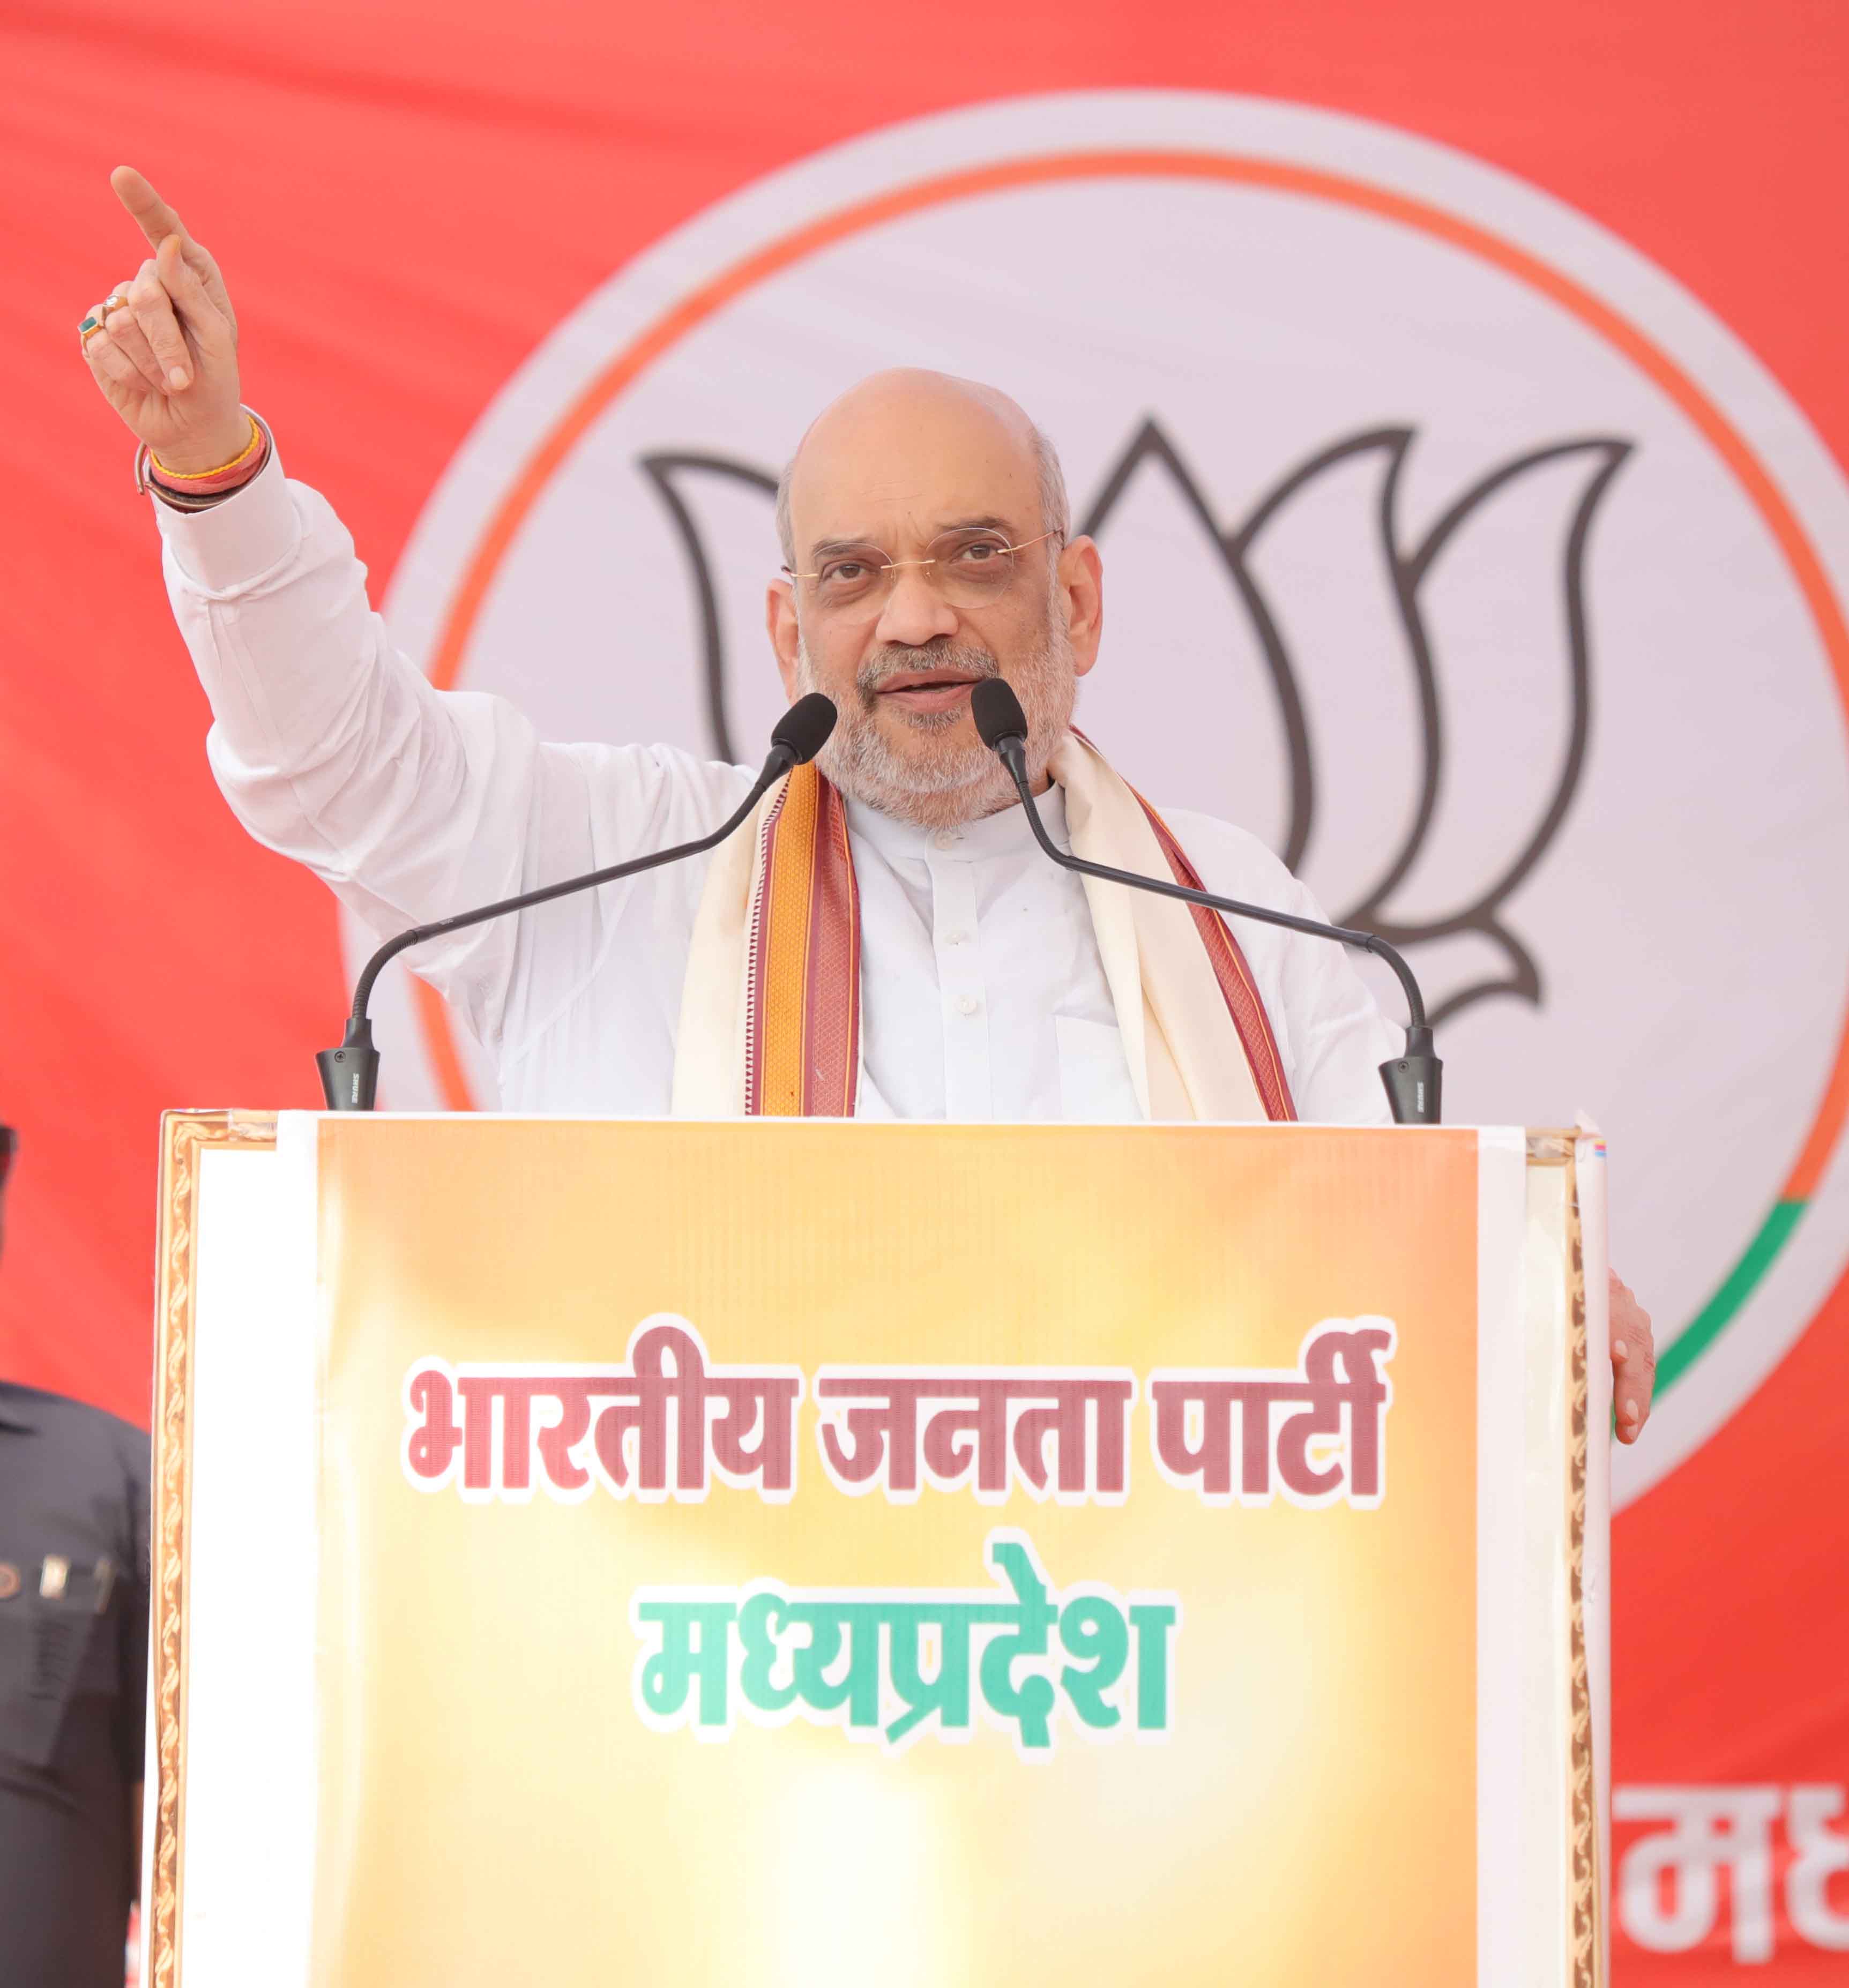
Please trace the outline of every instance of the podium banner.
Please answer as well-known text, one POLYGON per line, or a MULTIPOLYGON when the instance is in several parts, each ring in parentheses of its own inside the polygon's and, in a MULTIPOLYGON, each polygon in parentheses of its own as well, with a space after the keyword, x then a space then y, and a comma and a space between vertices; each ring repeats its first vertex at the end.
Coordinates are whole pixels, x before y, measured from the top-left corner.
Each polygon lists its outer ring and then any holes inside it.
MULTIPOLYGON (((1519 1134, 1251 1129, 303 1118, 287 1120, 269 1182, 226 1215, 191 1320, 195 1359, 228 1390, 252 1280, 269 1286, 268 1331, 310 1346, 268 1407, 311 1435, 271 1476, 315 1560, 270 1629, 313 1650, 297 1670, 293 1794, 306 1807, 296 1905, 266 1915, 302 1939, 269 1978, 323 1983, 1014 1982, 1026 1967, 1073 1978, 1290 1984, 1311 1979, 1573 1983, 1601 1979, 1586 1608, 1585 1165, 1560 1139, 1537 1168, 1519 1134)), ((239 1767, 200 1733, 212 1767, 202 1784, 175 1750, 192 1839, 171 1927, 189 1988, 209 1988, 240 1910, 229 1817, 239 1767)), ((195 1534, 235 1478, 230 1415, 195 1398, 195 1534)), ((218 1619, 188 1658, 228 1668, 243 1629, 218 1619)), ((194 1682, 187 1724, 222 1718, 194 1682)))

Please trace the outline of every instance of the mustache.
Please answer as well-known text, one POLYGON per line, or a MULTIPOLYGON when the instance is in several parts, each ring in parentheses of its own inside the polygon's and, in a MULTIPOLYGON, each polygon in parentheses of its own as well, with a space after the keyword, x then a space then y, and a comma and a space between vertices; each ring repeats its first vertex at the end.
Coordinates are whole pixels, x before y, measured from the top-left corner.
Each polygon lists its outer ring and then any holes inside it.
POLYGON ((889 645, 874 652, 862 664, 856 674, 856 687, 865 698, 873 698, 884 684, 897 676, 940 672, 979 678, 1001 675, 1000 661, 991 652, 976 645, 956 643, 945 637, 916 646, 889 645))

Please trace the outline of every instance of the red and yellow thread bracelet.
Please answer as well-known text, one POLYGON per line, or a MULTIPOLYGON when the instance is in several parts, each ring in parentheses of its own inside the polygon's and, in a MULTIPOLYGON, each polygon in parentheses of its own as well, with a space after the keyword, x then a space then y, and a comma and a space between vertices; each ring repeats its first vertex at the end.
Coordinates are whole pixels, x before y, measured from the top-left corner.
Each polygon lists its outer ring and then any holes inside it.
POLYGON ((251 428, 250 440, 239 455, 217 467, 198 472, 183 472, 165 466, 145 443, 137 451, 134 468, 137 490, 145 494, 152 487, 179 496, 199 498, 226 494, 250 480, 262 469, 272 445, 269 429, 259 418, 247 408, 244 410, 251 428))

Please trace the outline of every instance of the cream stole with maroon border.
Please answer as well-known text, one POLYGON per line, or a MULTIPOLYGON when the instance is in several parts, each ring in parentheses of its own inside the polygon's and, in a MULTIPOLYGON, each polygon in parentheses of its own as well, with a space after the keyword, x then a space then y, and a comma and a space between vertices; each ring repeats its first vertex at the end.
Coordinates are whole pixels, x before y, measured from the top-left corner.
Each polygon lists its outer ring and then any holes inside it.
MULTIPOLYGON (((768 793, 747 824, 716 853, 696 918, 677 1036, 672 1107, 676 1116, 854 1115, 860 1077, 860 919, 844 802, 837 790, 811 766, 798 768, 768 793)), ((1085 888, 1136 1097, 1147 1117, 1254 1123, 1295 1117, 1275 1036, 1251 972, 1222 918, 1206 910, 1086 877, 1085 888)), ((1072 850, 1088 860, 1202 888, 1190 862, 1158 815, 1080 735, 1068 733, 1048 766, 1064 792, 1072 850)))

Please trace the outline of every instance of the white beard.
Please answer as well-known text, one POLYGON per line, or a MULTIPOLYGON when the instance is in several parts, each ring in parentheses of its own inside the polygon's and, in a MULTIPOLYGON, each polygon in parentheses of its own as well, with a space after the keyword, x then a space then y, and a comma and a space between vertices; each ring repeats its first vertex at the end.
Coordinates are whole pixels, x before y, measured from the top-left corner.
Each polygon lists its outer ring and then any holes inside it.
MULTIPOLYGON (((981 678, 1004 674, 994 657, 984 649, 943 641, 909 649, 882 649, 862 665, 848 701, 836 697, 839 718, 815 763, 840 792, 893 818, 926 828, 953 827, 1000 811, 1017 800, 1013 782, 1005 767, 975 737, 943 737, 931 752, 915 756, 899 753, 882 733, 870 705, 880 683, 896 674, 936 669, 981 678)), ((1052 752, 1069 729, 1078 689, 1069 639, 1063 627, 1050 618, 1046 634, 1007 675, 1029 721, 1029 773, 1038 785, 1052 752)), ((947 712, 900 714, 914 732, 951 734, 964 722, 961 707, 947 712)), ((800 631, 797 672, 801 691, 831 691, 818 681, 800 631)))

